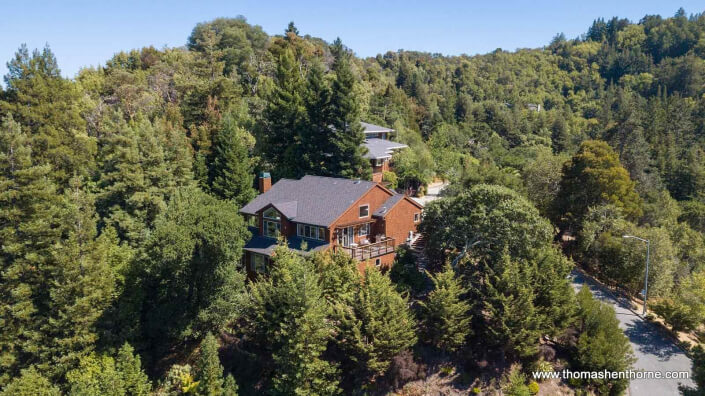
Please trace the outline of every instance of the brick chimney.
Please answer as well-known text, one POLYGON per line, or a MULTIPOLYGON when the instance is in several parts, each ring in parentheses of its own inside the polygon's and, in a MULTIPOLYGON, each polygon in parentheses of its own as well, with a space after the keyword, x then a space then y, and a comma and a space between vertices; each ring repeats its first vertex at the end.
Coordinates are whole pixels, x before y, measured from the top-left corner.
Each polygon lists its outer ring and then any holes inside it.
POLYGON ((259 192, 264 193, 268 191, 271 187, 271 177, 269 172, 261 172, 258 179, 259 192))

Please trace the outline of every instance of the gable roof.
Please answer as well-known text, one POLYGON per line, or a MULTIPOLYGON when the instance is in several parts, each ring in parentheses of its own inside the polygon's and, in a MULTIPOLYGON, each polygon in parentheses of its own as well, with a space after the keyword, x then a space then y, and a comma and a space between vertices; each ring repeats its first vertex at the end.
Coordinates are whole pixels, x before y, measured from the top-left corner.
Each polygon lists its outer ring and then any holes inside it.
POLYGON ((384 133, 386 132, 391 133, 396 131, 393 129, 380 126, 364 122, 360 122, 360 123, 364 129, 364 134, 384 133))
POLYGON ((401 200, 405 196, 402 194, 395 194, 388 198, 373 214, 373 216, 378 217, 384 217, 391 210, 393 206, 401 200))
POLYGON ((401 143, 393 142, 389 140, 376 138, 366 138, 363 144, 369 150, 363 157, 370 159, 376 159, 391 158, 392 154, 394 150, 409 147, 406 145, 401 143))
POLYGON ((265 193, 258 196, 240 209, 241 213, 253 215, 270 204, 290 220, 301 223, 327 227, 338 218, 354 203, 377 184, 371 181, 357 180, 317 176, 305 176, 299 180, 281 179, 276 183, 265 193))
POLYGON ((372 215, 375 217, 379 217, 384 218, 391 210, 396 204, 405 199, 406 199, 411 203, 421 209, 423 209, 423 205, 410 198, 404 194, 396 194, 389 197, 372 215))

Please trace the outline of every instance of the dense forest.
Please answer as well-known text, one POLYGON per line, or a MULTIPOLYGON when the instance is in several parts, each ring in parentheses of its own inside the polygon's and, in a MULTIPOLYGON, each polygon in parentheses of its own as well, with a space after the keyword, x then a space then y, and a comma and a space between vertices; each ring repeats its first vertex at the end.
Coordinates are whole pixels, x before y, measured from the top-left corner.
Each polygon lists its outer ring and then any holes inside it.
MULTIPOLYGON (((241 17, 218 19, 195 26, 184 47, 122 51, 99 67, 82 69, 74 79, 63 78, 51 48, 31 51, 22 45, 9 62, 0 96, 0 395, 91 395, 382 394, 393 391, 415 394, 409 385, 436 372, 458 375, 458 385, 468 393, 534 395, 542 384, 530 381, 529 372, 565 367, 587 370, 626 370, 633 362, 632 352, 611 308, 594 299, 587 288, 575 294, 566 277, 575 265, 637 297, 642 288, 645 246, 622 238, 627 233, 651 240, 650 296, 653 310, 674 330, 702 336, 705 325, 705 15, 678 10, 673 17, 647 15, 639 21, 596 19, 583 36, 570 40, 560 33, 546 47, 459 57, 400 50, 361 60, 338 39, 331 43, 300 33, 293 22, 275 36, 241 17), (450 182, 444 197, 426 206, 421 228, 427 239, 428 271, 418 271, 414 255, 400 247, 394 267, 386 274, 373 268, 360 275, 350 256, 326 252, 304 258, 280 246, 270 273, 254 281, 247 280, 240 260, 249 232, 237 209, 256 196, 255 174, 266 170, 276 179, 310 174, 369 179, 370 165, 363 157, 361 120, 395 128, 398 140, 411 147, 395 155, 388 183, 423 194, 425 185, 439 178, 450 182)), ((568 384, 578 394, 621 394, 628 387, 625 380, 593 380, 568 384)), ((705 350, 692 348, 695 382, 705 388, 705 350)))

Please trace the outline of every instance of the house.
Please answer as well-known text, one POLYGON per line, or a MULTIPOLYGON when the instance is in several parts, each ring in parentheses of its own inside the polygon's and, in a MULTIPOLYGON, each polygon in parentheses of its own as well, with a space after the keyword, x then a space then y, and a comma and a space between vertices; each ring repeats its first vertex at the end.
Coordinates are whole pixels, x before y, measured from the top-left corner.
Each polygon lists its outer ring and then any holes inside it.
POLYGON ((407 145, 388 140, 395 132, 395 130, 363 122, 361 122, 364 129, 365 138, 364 145, 368 151, 364 156, 371 161, 372 171, 373 172, 372 179, 375 182, 382 182, 383 177, 383 173, 390 170, 390 161, 394 152, 400 149, 407 148, 407 145))
POLYGON ((317 176, 305 176, 299 180, 283 179, 272 185, 270 176, 267 172, 260 174, 259 180, 260 194, 240 210, 248 221, 253 236, 245 245, 244 263, 250 275, 265 272, 279 237, 284 237, 288 246, 303 255, 326 250, 344 251, 358 261, 358 269, 362 272, 366 266, 390 267, 394 259, 396 247, 411 241, 417 231, 423 206, 405 195, 396 193, 377 182, 317 176))

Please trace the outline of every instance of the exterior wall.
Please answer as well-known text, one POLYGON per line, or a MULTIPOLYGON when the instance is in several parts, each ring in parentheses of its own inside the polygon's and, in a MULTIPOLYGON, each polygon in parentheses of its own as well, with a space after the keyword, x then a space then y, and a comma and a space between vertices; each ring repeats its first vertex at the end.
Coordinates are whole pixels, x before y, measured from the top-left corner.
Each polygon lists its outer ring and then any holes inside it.
POLYGON ((420 220, 421 211, 423 211, 407 199, 403 199, 395 205, 385 217, 385 227, 386 235, 395 239, 397 245, 405 243, 405 242, 408 237, 409 231, 417 232, 418 223, 414 223, 414 214, 418 212, 420 220))
MULTIPOLYGON (((295 236, 296 234, 296 224, 290 221, 284 216, 280 212, 281 222, 281 234, 286 237, 295 236)), ((259 235, 264 236, 264 220, 263 212, 270 208, 272 206, 268 205, 258 212, 257 213, 258 223, 257 227, 258 229, 259 235)))
MULTIPOLYGON (((331 245, 333 246, 337 245, 337 238, 334 233, 337 227, 340 225, 362 222, 365 220, 376 220, 372 217, 372 213, 382 205, 392 194, 380 186, 375 186, 349 207, 349 209, 334 222, 329 229, 333 232, 331 235, 331 245), (359 206, 364 205, 369 203, 369 216, 365 218, 359 218, 359 206)), ((359 244, 359 240, 366 238, 364 237, 359 237, 359 225, 354 227, 355 229, 355 242, 359 244)), ((370 228, 375 229, 374 223, 370 228)), ((375 236, 373 232, 371 236, 375 236)))
POLYGON ((371 162, 373 176, 375 174, 382 174, 382 173, 390 170, 390 163, 389 159, 384 159, 381 166, 375 166, 376 160, 372 159, 374 160, 370 160, 371 162))
POLYGON ((376 259, 380 259, 380 269, 384 271, 385 270, 389 270, 392 266, 395 257, 395 253, 391 253, 363 261, 357 262, 357 267, 360 274, 364 274, 366 268, 371 267, 375 267, 376 259))

